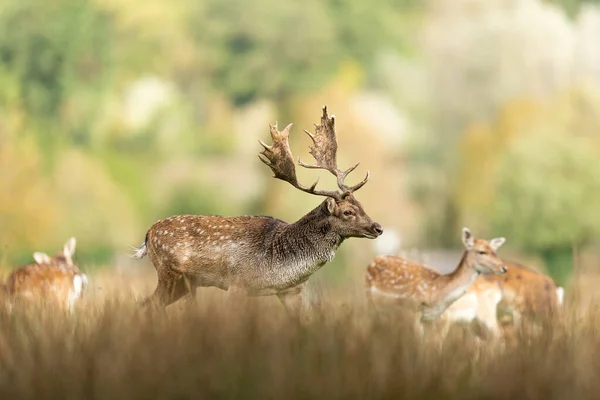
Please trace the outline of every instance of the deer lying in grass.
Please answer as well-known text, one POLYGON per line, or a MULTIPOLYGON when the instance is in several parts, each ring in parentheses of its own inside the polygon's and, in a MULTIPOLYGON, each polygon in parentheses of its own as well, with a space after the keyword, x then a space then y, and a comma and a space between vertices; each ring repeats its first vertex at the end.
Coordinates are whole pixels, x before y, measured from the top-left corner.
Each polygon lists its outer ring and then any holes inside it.
MULTIPOLYGON (((408 261, 400 257, 394 256, 378 256, 368 266, 365 279, 366 293, 369 301, 372 305, 388 303, 399 305, 415 312, 417 322, 426 323, 432 322, 439 318, 449 306, 463 295, 471 286, 480 274, 503 274, 507 271, 504 262, 497 256, 496 251, 504 242, 505 238, 496 238, 489 241, 474 238, 469 229, 463 227, 462 236, 462 241, 465 247, 465 251, 456 269, 451 274, 443 275, 425 265, 408 261)), ((416 325, 421 328, 422 324, 416 325)))
POLYGON ((343 181, 359 164, 344 171, 338 170, 336 161, 337 145, 334 116, 328 117, 327 108, 323 107, 321 121, 316 127, 314 135, 305 130, 314 142, 310 152, 318 163, 309 166, 298 160, 300 166, 327 170, 336 177, 340 191, 316 190, 317 181, 308 188, 297 181, 294 161, 288 141, 292 123, 279 132, 276 125, 270 127, 273 146, 260 142, 264 149, 259 157, 274 172, 274 177, 285 181, 303 192, 326 197, 322 203, 299 220, 291 224, 272 217, 256 216, 225 217, 219 216, 191 215, 174 216, 155 223, 147 232, 144 242, 133 256, 140 259, 147 254, 157 271, 158 283, 155 292, 142 303, 165 307, 190 292, 194 297, 196 288, 213 286, 228 291, 228 298, 233 293, 252 296, 276 295, 289 313, 296 315, 302 308, 302 292, 309 277, 334 257, 336 251, 345 239, 353 237, 374 239, 383 233, 381 226, 371 220, 353 194, 367 182, 370 173, 356 186, 347 186, 343 181))
POLYGON ((81 298, 88 282, 87 276, 81 272, 72 260, 75 250, 76 242, 75 238, 70 238, 64 245, 63 251, 51 256, 41 252, 34 253, 35 262, 19 267, 12 271, 7 280, 6 290, 11 299, 26 299, 56 302, 59 306, 64 307, 70 311, 73 309, 75 302, 81 298))

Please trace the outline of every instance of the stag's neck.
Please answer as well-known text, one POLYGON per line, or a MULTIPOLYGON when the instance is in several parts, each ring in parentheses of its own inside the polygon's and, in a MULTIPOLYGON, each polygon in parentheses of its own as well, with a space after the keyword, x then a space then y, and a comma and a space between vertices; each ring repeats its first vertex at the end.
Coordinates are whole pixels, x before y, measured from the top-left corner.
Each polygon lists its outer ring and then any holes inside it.
POLYGON ((442 283, 442 288, 438 293, 437 302, 442 302, 444 305, 449 306, 467 291, 473 284, 479 275, 469 256, 469 253, 465 251, 456 269, 450 274, 440 276, 442 283))
POLYGON ((273 255, 280 267, 289 268, 291 273, 300 277, 307 276, 313 273, 326 263, 332 260, 343 239, 341 235, 333 230, 322 204, 296 222, 286 226, 273 238, 273 255))

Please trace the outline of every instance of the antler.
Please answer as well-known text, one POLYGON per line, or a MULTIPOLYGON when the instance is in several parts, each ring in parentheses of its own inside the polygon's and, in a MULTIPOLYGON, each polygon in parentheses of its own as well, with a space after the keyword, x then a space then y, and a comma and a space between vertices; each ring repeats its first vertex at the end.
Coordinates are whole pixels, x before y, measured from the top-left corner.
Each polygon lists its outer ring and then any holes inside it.
POLYGON ((295 166, 293 157, 290 149, 288 140, 292 124, 287 125, 283 131, 278 131, 277 121, 274 126, 270 125, 270 133, 274 144, 270 146, 259 140, 259 142, 265 149, 259 155, 260 160, 271 168, 275 176, 273 177, 286 181, 298 189, 311 194, 338 198, 342 197, 340 193, 335 191, 316 190, 317 181, 309 187, 305 187, 297 181, 295 166))
POLYGON ((315 125, 315 135, 305 130, 313 141, 310 152, 317 162, 315 165, 305 164, 298 158, 299 165, 313 169, 324 169, 336 176, 338 186, 343 192, 333 191, 317 190, 318 179, 309 187, 305 187, 297 181, 294 159, 289 146, 289 135, 292 124, 287 125, 283 131, 279 131, 276 122, 274 126, 270 126, 270 133, 274 144, 270 146, 259 140, 259 142, 265 149, 258 155, 262 162, 269 166, 274 173, 274 177, 288 182, 298 189, 308 193, 340 199, 346 193, 351 193, 361 188, 368 180, 370 175, 368 171, 364 180, 354 186, 350 187, 344 184, 345 177, 357 167, 359 163, 344 171, 338 170, 336 157, 337 153, 337 141, 335 131, 335 117, 328 118, 327 106, 324 106, 320 124, 315 125))
POLYGON ((315 133, 313 134, 305 130, 312 140, 314 145, 310 149, 310 153, 314 158, 318 162, 314 165, 303 163, 300 159, 298 161, 300 166, 313 169, 324 169, 336 176, 338 187, 345 193, 351 193, 361 188, 368 181, 370 174, 368 170, 364 180, 354 186, 350 187, 344 184, 344 180, 348 174, 354 170, 360 164, 358 163, 344 171, 338 170, 336 157, 337 153, 337 140, 335 130, 335 116, 329 117, 327 113, 327 106, 322 106, 323 114, 321 118, 321 124, 315 124, 315 133))

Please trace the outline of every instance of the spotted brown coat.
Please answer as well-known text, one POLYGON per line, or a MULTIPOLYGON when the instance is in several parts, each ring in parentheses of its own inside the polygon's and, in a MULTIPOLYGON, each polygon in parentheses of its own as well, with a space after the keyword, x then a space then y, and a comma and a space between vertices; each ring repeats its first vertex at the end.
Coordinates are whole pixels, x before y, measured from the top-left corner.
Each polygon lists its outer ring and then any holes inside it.
POLYGON ((141 258, 147 254, 157 271, 158 281, 156 292, 142 303, 164 307, 176 301, 188 293, 194 296, 196 288, 213 286, 234 293, 252 296, 277 295, 288 311, 294 315, 301 309, 303 289, 309 277, 326 263, 332 260, 338 247, 348 238, 376 238, 383 232, 380 225, 372 221, 353 194, 367 182, 369 175, 354 187, 347 186, 343 180, 358 164, 344 171, 338 170, 336 161, 337 143, 334 118, 327 115, 327 109, 323 106, 323 114, 314 134, 308 133, 314 144, 310 152, 318 163, 311 165, 298 161, 301 166, 327 170, 336 177, 340 191, 329 191, 316 188, 318 181, 308 187, 297 182, 294 160, 288 142, 291 124, 280 132, 276 124, 269 128, 274 145, 260 144, 265 148, 260 155, 261 160, 271 168, 276 178, 286 181, 303 192, 327 197, 321 204, 293 224, 268 216, 243 216, 233 217, 202 215, 186 215, 174 216, 157 222, 147 231, 145 240, 133 257, 141 258))

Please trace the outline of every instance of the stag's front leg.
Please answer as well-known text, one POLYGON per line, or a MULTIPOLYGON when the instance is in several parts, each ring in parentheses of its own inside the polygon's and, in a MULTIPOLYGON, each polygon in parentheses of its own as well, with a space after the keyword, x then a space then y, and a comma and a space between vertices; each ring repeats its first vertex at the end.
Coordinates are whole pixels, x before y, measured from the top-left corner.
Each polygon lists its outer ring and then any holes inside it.
POLYGON ((248 301, 248 292, 246 288, 241 284, 237 283, 238 284, 230 284, 227 290, 225 303, 227 308, 228 307, 232 310, 240 311, 241 307, 246 306, 248 301))
POLYGON ((195 304, 196 298, 196 293, 197 285, 193 276, 188 274, 184 273, 182 274, 187 293, 184 298, 187 306, 191 306, 195 304))
POLYGON ((290 317, 303 323, 308 322, 308 316, 305 310, 305 298, 304 285, 295 290, 277 294, 279 299, 285 308, 287 312, 290 317))
POLYGON ((158 282, 154 293, 140 304, 141 309, 149 307, 152 308, 164 309, 169 305, 178 300, 186 294, 187 289, 182 276, 176 273, 168 271, 159 271, 158 276, 158 282))

